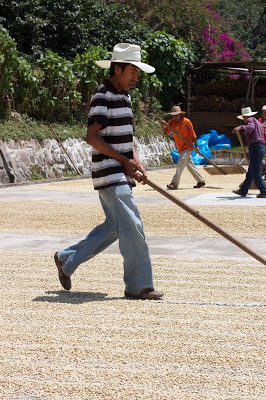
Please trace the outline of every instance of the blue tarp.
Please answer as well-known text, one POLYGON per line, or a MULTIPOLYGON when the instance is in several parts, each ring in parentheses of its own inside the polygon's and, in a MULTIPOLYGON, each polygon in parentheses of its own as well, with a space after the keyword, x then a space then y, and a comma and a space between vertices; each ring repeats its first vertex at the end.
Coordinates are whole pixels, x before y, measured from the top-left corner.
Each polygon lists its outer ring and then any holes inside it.
POLYGON ((231 147, 231 142, 228 136, 226 135, 220 135, 214 130, 210 130, 208 134, 210 135, 210 138, 208 143, 209 147, 211 147, 216 150, 223 148, 230 149, 231 147))
MULTIPOLYGON (((197 141, 198 143, 200 152, 206 156, 207 158, 211 159, 211 152, 210 148, 217 150, 222 148, 231 149, 231 143, 229 137, 226 135, 220 135, 214 130, 210 130, 208 134, 204 134, 199 137, 197 141)), ((198 154, 193 150, 191 155, 193 160, 194 164, 199 165, 207 164, 207 162, 202 156, 198 154)), ((171 153, 175 163, 177 163, 177 161, 180 156, 179 152, 177 150, 173 150, 171 153)))

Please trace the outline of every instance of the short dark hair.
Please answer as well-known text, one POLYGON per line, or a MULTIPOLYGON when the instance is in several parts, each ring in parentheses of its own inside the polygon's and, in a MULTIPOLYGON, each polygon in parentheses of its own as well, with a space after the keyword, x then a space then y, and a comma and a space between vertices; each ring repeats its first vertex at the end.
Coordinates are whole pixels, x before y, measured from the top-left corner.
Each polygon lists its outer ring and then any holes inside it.
POLYGON ((125 63, 115 62, 111 62, 110 69, 110 77, 114 76, 115 74, 115 66, 119 66, 122 70, 123 72, 127 66, 131 64, 129 63, 125 63))

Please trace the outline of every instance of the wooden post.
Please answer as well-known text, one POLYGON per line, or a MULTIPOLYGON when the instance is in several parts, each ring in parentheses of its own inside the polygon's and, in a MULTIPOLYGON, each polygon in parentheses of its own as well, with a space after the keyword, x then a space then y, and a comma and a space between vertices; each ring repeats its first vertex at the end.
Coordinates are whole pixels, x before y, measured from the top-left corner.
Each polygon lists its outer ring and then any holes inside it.
POLYGON ((250 92, 252 87, 253 77, 254 68, 254 64, 252 63, 249 70, 250 72, 248 87, 246 95, 245 104, 245 106, 249 106, 249 100, 250 92))
POLYGON ((256 77, 257 78, 253 77, 251 92, 251 107, 253 111, 254 109, 254 104, 255 90, 255 86, 258 81, 258 79, 260 78, 256 77))
POLYGON ((243 151, 244 155, 245 158, 249 165, 249 158, 246 151, 243 141, 243 140, 240 133, 238 132, 236 132, 240 143, 241 147, 243 151))

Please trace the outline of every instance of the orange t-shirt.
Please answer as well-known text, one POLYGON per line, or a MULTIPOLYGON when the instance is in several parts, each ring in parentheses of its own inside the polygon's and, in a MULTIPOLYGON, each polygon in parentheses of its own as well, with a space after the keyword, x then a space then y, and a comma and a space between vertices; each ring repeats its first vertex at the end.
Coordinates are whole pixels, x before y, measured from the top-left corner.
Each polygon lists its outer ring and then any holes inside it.
MULTIPOLYGON (((184 117, 178 122, 172 119, 168 122, 169 126, 176 131, 183 137, 193 146, 193 142, 192 138, 197 137, 192 124, 190 120, 184 117)), ((173 133, 177 149, 180 154, 183 150, 188 149, 192 149, 183 140, 173 133)), ((167 133, 171 132, 172 133, 169 128, 165 128, 167 129, 167 133)))

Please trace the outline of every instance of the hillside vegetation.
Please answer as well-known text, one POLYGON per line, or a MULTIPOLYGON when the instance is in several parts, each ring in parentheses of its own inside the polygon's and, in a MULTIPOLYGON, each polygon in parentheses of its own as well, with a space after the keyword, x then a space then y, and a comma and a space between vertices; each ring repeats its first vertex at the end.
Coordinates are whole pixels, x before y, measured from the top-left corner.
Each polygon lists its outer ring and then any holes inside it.
MULTIPOLYGON (((75 136, 80 124, 85 126, 91 97, 97 86, 109 72, 95 65, 96 60, 110 58, 113 46, 120 41, 140 44, 142 49, 142 60, 154 66, 156 70, 154 74, 141 74, 139 82, 131 93, 136 126, 158 118, 161 112, 168 111, 173 104, 181 104, 184 108, 186 95, 186 79, 189 73, 192 78, 192 95, 197 97, 191 104, 194 108, 204 102, 197 88, 199 84, 203 85, 209 80, 230 85, 230 78, 213 73, 211 77, 204 74, 196 74, 193 67, 193 61, 210 60, 210 61, 247 60, 253 57, 260 59, 265 57, 265 22, 266 8, 263 1, 251 2, 247 0, 234 2, 227 0, 202 0, 176 1, 169 6, 169 1, 163 0, 159 2, 143 0, 121 1, 86 0, 66 0, 62 2, 55 2, 51 0, 12 1, 0 0, 0 119, 7 122, 13 114, 22 116, 22 120, 27 122, 29 129, 23 128, 25 124, 18 128, 20 119, 11 120, 7 126, 3 121, 0 127, 0 137, 4 138, 36 135, 40 137, 49 135, 43 126, 51 123, 64 124, 59 128, 62 137, 66 136, 64 125, 73 126, 66 131, 75 136), (248 7, 249 11, 248 15, 241 11, 248 7), (243 23, 248 28, 243 30, 243 23)), ((215 101, 209 100, 215 109, 215 101)))

